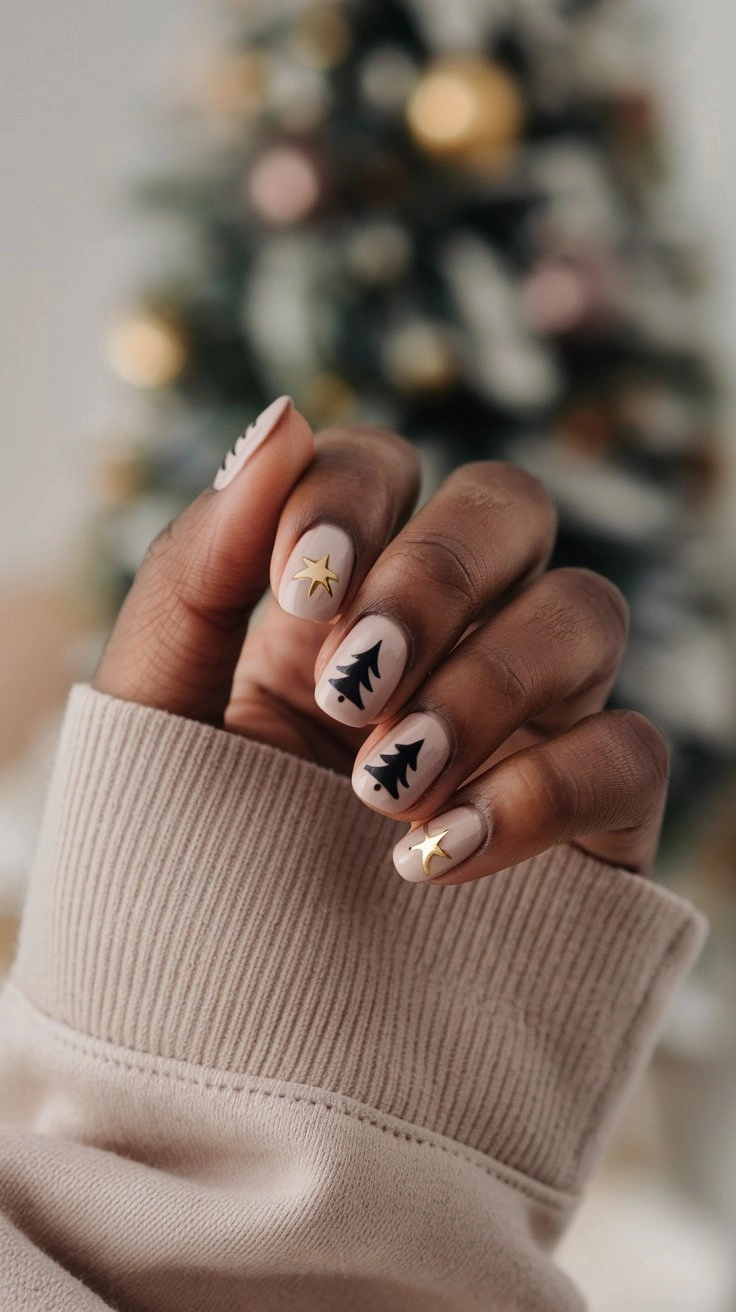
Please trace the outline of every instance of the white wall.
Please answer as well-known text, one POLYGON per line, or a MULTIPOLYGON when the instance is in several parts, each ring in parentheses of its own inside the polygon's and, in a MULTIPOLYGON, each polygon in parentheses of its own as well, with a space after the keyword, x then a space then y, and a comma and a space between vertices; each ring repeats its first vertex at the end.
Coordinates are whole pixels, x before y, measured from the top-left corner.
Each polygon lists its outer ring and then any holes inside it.
POLYGON ((54 577, 65 568, 59 545, 70 536, 86 502, 84 486, 93 441, 115 414, 115 395, 100 354, 100 330, 106 311, 135 275, 138 218, 121 213, 120 194, 126 178, 143 156, 146 131, 145 104, 154 98, 162 54, 184 25, 197 0, 24 0, 0 5, 0 509, 0 587, 17 584, 19 575, 54 577))
MULTIPOLYGON (((0 16, 0 459, 0 588, 24 575, 54 577, 65 570, 60 546, 72 534, 85 506, 84 484, 96 439, 115 421, 117 398, 98 352, 103 314, 135 278, 140 249, 146 238, 144 220, 122 212, 119 201, 125 181, 142 157, 148 132, 144 106, 154 98, 167 51, 186 32, 193 13, 205 14, 209 0, 127 0, 121 5, 95 0, 28 0, 2 4, 0 16)), ((731 123, 736 111, 736 8, 730 0, 649 0, 661 14, 663 77, 683 160, 682 187, 684 201, 713 248, 719 275, 713 294, 729 372, 736 366, 736 138, 731 123)))
POLYGON ((736 351, 736 141, 733 124, 736 107, 736 72, 732 55, 736 38, 736 9, 731 0, 699 0, 696 5, 687 0, 647 0, 660 24, 659 62, 665 100, 670 115, 673 135, 681 153, 681 200, 701 230, 706 246, 710 243, 723 275, 713 288, 714 303, 730 359, 736 351))
POLYGON ((658 51, 664 105, 669 113, 673 144, 679 152, 679 188, 683 211, 688 214, 711 262, 713 275, 710 294, 714 355, 721 361, 722 377, 730 397, 730 411, 726 418, 726 457, 730 475, 721 503, 716 535, 714 569, 720 568, 725 592, 732 592, 733 571, 736 567, 736 131, 736 69, 733 52, 736 47, 736 4, 728 0, 646 0, 659 22, 661 36, 658 51))

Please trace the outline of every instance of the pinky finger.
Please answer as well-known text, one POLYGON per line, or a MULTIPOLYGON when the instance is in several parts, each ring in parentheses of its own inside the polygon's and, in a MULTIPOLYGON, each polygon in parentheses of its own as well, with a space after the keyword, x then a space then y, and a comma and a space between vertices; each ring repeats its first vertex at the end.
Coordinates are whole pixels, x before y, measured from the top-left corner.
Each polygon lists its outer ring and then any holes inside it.
POLYGON ((572 842, 596 858, 644 875, 654 862, 666 796, 669 758, 665 741, 650 722, 633 711, 611 711, 591 715, 560 736, 511 755, 477 778, 454 798, 454 806, 412 828, 394 848, 394 864, 407 881, 449 885, 469 882, 505 869, 560 844, 572 842))

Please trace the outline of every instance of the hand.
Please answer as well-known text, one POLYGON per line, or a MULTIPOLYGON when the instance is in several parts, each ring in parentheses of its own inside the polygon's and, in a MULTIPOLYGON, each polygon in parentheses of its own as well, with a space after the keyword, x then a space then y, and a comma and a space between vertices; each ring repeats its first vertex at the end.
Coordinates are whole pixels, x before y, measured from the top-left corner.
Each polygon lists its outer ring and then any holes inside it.
POLYGON ((537 479, 505 463, 483 462, 458 468, 413 519, 419 476, 415 451, 401 438, 371 427, 334 428, 314 438, 305 421, 285 399, 271 406, 235 447, 216 481, 154 539, 126 598, 91 684, 99 691, 216 725, 352 775, 354 789, 366 804, 415 826, 396 846, 396 865, 406 879, 456 884, 488 875, 560 843, 572 843, 603 860, 645 874, 654 859, 666 792, 668 753, 663 739, 649 721, 630 711, 603 712, 627 642, 627 608, 619 591, 602 577, 582 569, 547 570, 556 531, 555 507, 537 479), (274 594, 246 640, 251 613, 267 587, 269 572, 274 594))

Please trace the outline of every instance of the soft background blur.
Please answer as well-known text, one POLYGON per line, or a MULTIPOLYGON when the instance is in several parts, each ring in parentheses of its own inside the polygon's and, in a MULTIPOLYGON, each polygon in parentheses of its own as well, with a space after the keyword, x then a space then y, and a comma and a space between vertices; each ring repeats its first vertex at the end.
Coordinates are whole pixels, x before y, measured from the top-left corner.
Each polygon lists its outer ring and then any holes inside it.
MULTIPOLYGON (((147 218, 130 202, 130 179, 164 169, 166 140, 157 110, 191 65, 197 33, 207 32, 212 7, 204 0, 130 0, 123 6, 104 6, 89 0, 33 0, 0 13, 0 135, 4 188, 0 222, 0 442, 0 968, 10 955, 63 699, 70 682, 89 677, 105 628, 92 590, 77 581, 90 576, 90 521, 126 493, 132 406, 129 390, 110 368, 109 324, 163 255, 147 218)), ((697 565, 725 616, 716 638, 694 631, 686 648, 687 678, 672 667, 674 694, 714 743, 707 790, 664 860, 661 876, 694 897, 715 920, 707 956, 680 999, 664 1041, 563 1251, 563 1261, 584 1287, 594 1312, 733 1312, 736 1308, 736 1056, 734 971, 736 868, 735 784, 725 758, 733 723, 733 623, 727 617, 736 569, 736 447, 731 380, 736 372, 736 141, 733 134, 736 15, 729 0, 646 0, 658 23, 653 69, 675 171, 670 205, 679 225, 699 242, 710 270, 703 334, 724 389, 721 448, 697 544, 697 565)), ((161 499, 138 507, 132 554, 167 521, 161 499)), ((663 710, 670 666, 662 655, 663 710)), ((545 0, 526 0, 526 8, 543 10, 545 0)))

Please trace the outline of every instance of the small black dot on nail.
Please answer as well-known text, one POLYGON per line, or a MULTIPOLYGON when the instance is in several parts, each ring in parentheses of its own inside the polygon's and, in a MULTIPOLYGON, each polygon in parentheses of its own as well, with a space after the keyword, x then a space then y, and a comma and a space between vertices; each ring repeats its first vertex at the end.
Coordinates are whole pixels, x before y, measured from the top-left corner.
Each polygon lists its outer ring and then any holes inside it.
POLYGON ((345 701, 345 697, 342 695, 341 694, 338 698, 338 702, 341 703, 343 703, 345 701))
POLYGON ((380 791, 381 785, 379 784, 375 784, 374 787, 374 791, 380 791))

